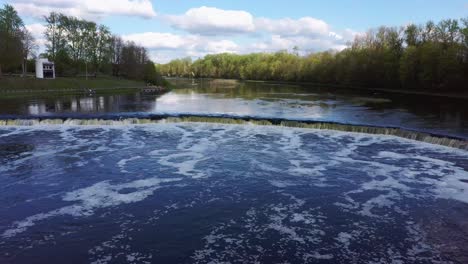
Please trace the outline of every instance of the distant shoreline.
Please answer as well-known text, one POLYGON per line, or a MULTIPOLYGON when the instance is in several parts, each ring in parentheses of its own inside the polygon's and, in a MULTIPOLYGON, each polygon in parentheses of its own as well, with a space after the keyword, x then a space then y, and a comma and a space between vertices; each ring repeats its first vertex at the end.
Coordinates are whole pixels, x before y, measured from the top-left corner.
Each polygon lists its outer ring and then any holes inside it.
POLYGON ((468 99, 468 94, 446 93, 431 92, 419 91, 412 91, 395 89, 383 88, 370 88, 351 86, 331 84, 322 84, 302 82, 286 82, 266 81, 248 80, 244 80, 246 82, 270 83, 290 84, 303 85, 308 85, 320 87, 338 88, 343 89, 358 90, 362 90, 378 92, 393 93, 413 95, 420 95, 438 97, 443 97, 457 99, 468 99))
MULTIPOLYGON (((329 88, 334 88, 346 90, 360 90, 374 92, 378 92, 398 94, 415 95, 420 95, 434 97, 442 97, 446 98, 468 100, 468 93, 459 93, 461 94, 454 93, 450 93, 428 92, 419 90, 413 91, 395 89, 381 88, 368 88, 362 87, 332 84, 313 83, 305 82, 297 82, 275 81, 253 80, 229 79, 201 78, 196 79, 197 80, 217 80, 234 81, 254 83, 260 83, 283 84, 288 85, 309 86, 329 88)), ((176 79, 184 80, 190 80, 190 78, 178 78, 164 77, 169 80, 178 80, 176 79)))

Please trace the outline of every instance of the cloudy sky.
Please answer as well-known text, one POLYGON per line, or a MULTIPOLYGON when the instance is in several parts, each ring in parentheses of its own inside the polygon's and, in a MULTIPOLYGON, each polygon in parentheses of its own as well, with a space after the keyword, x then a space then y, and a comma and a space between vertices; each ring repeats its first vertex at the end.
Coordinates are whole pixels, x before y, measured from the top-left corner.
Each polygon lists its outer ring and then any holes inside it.
POLYGON ((0 4, 9 3, 16 8, 28 27, 34 34, 39 42, 43 42, 43 16, 50 12, 55 11, 95 21, 108 26, 115 33, 127 40, 132 40, 148 48, 151 52, 152 57, 156 62, 163 63, 171 59, 189 56, 195 58, 201 57, 209 53, 234 52, 234 53, 267 52, 286 49, 290 50, 295 46, 299 47, 301 54, 328 49, 342 49, 356 34, 381 25, 398 26, 410 23, 422 23, 428 20, 438 21, 447 18, 460 18, 468 16, 468 0, 339 0, 213 0, 209 1, 195 0, 20 0, 0 0, 0 4))

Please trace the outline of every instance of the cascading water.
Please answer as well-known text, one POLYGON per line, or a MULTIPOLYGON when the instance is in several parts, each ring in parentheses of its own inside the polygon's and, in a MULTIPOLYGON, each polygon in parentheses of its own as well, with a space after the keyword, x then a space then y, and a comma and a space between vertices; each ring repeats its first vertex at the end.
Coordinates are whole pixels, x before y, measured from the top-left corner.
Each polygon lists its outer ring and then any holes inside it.
POLYGON ((447 137, 442 135, 437 135, 416 131, 407 130, 402 128, 369 126, 348 124, 344 124, 333 122, 310 121, 302 120, 270 119, 250 117, 228 116, 224 115, 219 117, 215 116, 186 115, 180 116, 176 115, 172 116, 168 115, 153 115, 146 118, 137 117, 127 118, 108 117, 106 118, 75 118, 33 119, 0 119, 0 126, 31 126, 50 125, 107 126, 126 125, 147 124, 164 122, 171 123, 195 122, 208 123, 231 124, 250 124, 266 126, 279 126, 303 128, 333 130, 349 132, 386 135, 390 135, 433 144, 468 150, 468 141, 460 138, 447 137))
POLYGON ((119 120, 87 119, 42 119, 5 121, 0 129, 0 204, 0 263, 69 262, 70 258, 79 263, 178 263, 239 262, 350 263, 374 261, 416 263, 453 262, 464 263, 467 237, 457 227, 466 225, 468 202, 468 168, 467 151, 395 137, 391 129, 358 127, 321 123, 311 124, 289 121, 187 116, 183 117, 147 118, 130 118, 119 120), (367 133, 352 133, 334 130, 335 128, 367 133), (55 251, 54 260, 50 259, 50 249, 55 251))

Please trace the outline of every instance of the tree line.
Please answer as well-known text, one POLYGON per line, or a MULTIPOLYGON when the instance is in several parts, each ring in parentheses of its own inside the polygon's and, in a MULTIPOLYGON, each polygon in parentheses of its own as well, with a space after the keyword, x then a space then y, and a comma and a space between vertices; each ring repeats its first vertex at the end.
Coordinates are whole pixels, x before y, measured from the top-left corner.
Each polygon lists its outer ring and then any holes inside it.
MULTIPOLYGON (((155 84, 162 84, 162 78, 153 61, 150 60, 147 49, 132 42, 123 40, 120 36, 113 34, 107 26, 59 13, 52 12, 44 18, 46 29, 44 35, 46 42, 46 48, 45 53, 40 55, 55 63, 57 76, 109 75, 131 79, 140 80, 155 84)), ((28 33, 29 39, 34 43, 31 35, 24 26, 23 22, 11 5, 5 5, 0 11, 0 50, 0 64, 12 71, 18 67, 18 62, 26 60, 33 54, 20 51, 25 49, 24 32, 28 33)))
POLYGON ((243 55, 223 53, 225 54, 208 55, 192 62, 190 58, 178 59, 160 66, 161 74, 171 76, 246 79, 276 81, 307 82, 376 88, 432 90, 445 91, 468 91, 468 18, 458 20, 450 19, 435 23, 430 21, 423 25, 410 24, 404 27, 381 27, 359 35, 341 51, 328 51, 309 54, 301 57, 297 52, 280 51, 275 53, 258 53, 243 55))

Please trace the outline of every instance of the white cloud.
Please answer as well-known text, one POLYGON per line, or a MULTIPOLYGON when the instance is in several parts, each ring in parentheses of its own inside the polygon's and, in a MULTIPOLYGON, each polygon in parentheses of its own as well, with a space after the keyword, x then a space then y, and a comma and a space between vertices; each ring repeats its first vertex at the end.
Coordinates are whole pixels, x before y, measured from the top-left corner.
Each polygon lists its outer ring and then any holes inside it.
POLYGON ((328 35, 330 31, 330 27, 325 21, 311 17, 305 17, 297 19, 286 18, 280 19, 256 18, 247 11, 239 10, 225 10, 212 7, 201 6, 203 7, 189 9, 185 14, 179 15, 168 15, 163 17, 172 27, 186 31, 193 34, 208 35, 223 35, 253 33, 266 32, 283 36, 306 35, 328 35))
POLYGON ((328 24, 322 20, 317 19, 310 17, 302 17, 304 18, 294 19, 289 18, 277 19, 259 18, 255 20, 256 28, 257 30, 266 31, 275 34, 283 36, 311 35, 317 36, 322 35, 328 35, 330 30, 328 24))
POLYGON ((174 15, 166 16, 166 20, 175 28, 184 30, 192 33, 204 35, 231 34, 234 33, 246 33, 253 32, 255 28, 253 16, 249 13, 245 11, 229 10, 224 10, 211 7, 201 6, 203 7, 189 9, 185 14, 177 16, 174 15))
POLYGON ((228 40, 220 40, 218 41, 208 41, 204 47, 204 51, 211 53, 222 53, 226 52, 231 53, 235 53, 239 51, 239 45, 232 41, 228 40))
POLYGON ((343 38, 343 36, 335 32, 330 31, 328 35, 331 37, 336 39, 337 40, 342 40, 343 38))
POLYGON ((38 46, 39 48, 39 52, 43 52, 45 49, 46 42, 47 42, 44 35, 46 28, 44 25, 37 23, 33 24, 25 25, 26 29, 31 33, 35 40, 35 42, 38 46))
MULTIPOLYGON (((297 46, 302 54, 330 49, 341 50, 345 48, 346 42, 353 40, 355 36, 362 34, 349 29, 338 31, 333 29, 325 21, 311 17, 274 19, 266 18, 257 18, 248 12, 240 10, 226 10, 203 6, 198 8, 193 8, 181 15, 158 15, 162 20, 167 22, 174 28, 186 31, 182 33, 149 32, 129 34, 122 36, 124 40, 133 41, 149 49, 152 57, 156 62, 166 62, 172 59, 189 56, 195 58, 211 54, 227 52, 232 53, 273 52, 280 50, 291 50, 297 46)), ((13 3, 21 15, 40 17, 52 11, 64 12, 66 14, 94 20, 107 16, 116 15, 135 16, 148 18, 156 15, 150 0, 115 0, 111 1, 75 0, 14 0, 13 3)), ((45 27, 40 24, 29 24, 28 29, 34 34, 39 44, 44 45, 45 41, 43 35, 45 27)))
POLYGON ((199 37, 195 36, 185 36, 168 33, 150 32, 143 33, 139 33, 126 35, 122 36, 122 38, 127 41, 132 41, 138 44, 151 49, 179 49, 183 48, 185 49, 195 45, 196 42, 198 42, 199 37))
POLYGON ((90 0, 20 0, 9 1, 21 15, 39 18, 49 14, 51 11, 60 12, 69 15, 87 19, 96 20, 109 15, 117 15, 134 16, 146 18, 150 18, 156 16, 156 12, 154 10, 150 0, 100 0, 98 1, 90 0))
POLYGON ((283 37, 279 35, 272 35, 270 39, 266 41, 263 41, 252 44, 248 50, 258 52, 274 52, 280 50, 287 50, 291 51, 294 47, 298 47, 301 54, 307 54, 312 52, 316 52, 326 50, 342 50, 346 47, 345 43, 341 40, 337 41, 336 37, 334 36, 322 38, 312 38, 305 36, 299 36, 283 37))
POLYGON ((304 54, 331 49, 336 50, 341 50, 346 48, 346 39, 342 36, 336 33, 320 37, 298 36, 291 36, 271 35, 268 39, 254 43, 249 43, 241 45, 231 40, 218 38, 210 36, 204 36, 191 34, 187 35, 182 35, 170 33, 146 32, 147 33, 132 34, 123 36, 123 40, 132 41, 149 49, 153 59, 159 63, 166 63, 172 59, 184 57, 188 56, 194 58, 202 57, 208 54, 229 53, 233 53, 244 54, 254 52, 275 52, 281 50, 287 50, 291 51, 295 46, 299 47, 300 54, 304 54))
MULTIPOLYGON (((237 10, 226 10, 205 6, 197 8, 193 8, 181 15, 175 15, 163 16, 163 20, 167 21, 173 28, 183 30, 191 34, 190 37, 181 37, 184 41, 172 34, 170 37, 157 34, 157 38, 148 38, 147 42, 158 42, 158 45, 149 45, 155 48, 183 42, 181 47, 185 50, 184 54, 191 56, 199 56, 194 54, 229 52, 243 53, 256 52, 274 52, 280 50, 292 50, 296 45, 300 49, 302 54, 330 49, 341 50, 346 47, 346 42, 352 40, 357 33, 350 30, 339 32, 334 31, 325 21, 312 17, 271 19, 267 18, 257 18, 245 11, 237 10), (217 36, 230 36, 234 34, 250 43, 240 46, 230 40, 213 40, 217 36), (158 37, 165 37, 165 41, 158 37), (173 44, 165 44, 164 42, 173 43, 173 44), (258 40, 264 38, 263 42, 258 40)), ((141 34, 140 37, 149 37, 141 34)))
POLYGON ((150 18, 156 16, 156 13, 153 8, 151 1, 147 0, 111 0, 105 1, 101 0, 97 1, 93 0, 86 0, 83 1, 87 11, 91 13, 98 14, 126 15, 127 16, 137 16, 145 18, 150 18))
POLYGON ((210 37, 206 37, 198 35, 179 35, 170 33, 148 32, 143 33, 131 34, 122 36, 123 39, 127 41, 132 41, 151 50, 152 57, 157 63, 165 62, 178 57, 184 57, 188 56, 193 57, 201 57, 209 54, 226 53, 240 53, 240 46, 231 40, 219 39, 210 37))
POLYGON ((30 24, 25 26, 27 30, 31 32, 32 35, 36 38, 42 38, 44 35, 45 30, 46 32, 46 28, 43 24, 37 23, 33 23, 35 24, 30 24))
POLYGON ((362 36, 363 36, 367 33, 363 32, 361 32, 355 31, 351 29, 345 29, 343 32, 343 38, 349 41, 351 41, 355 39, 355 37, 362 36))

